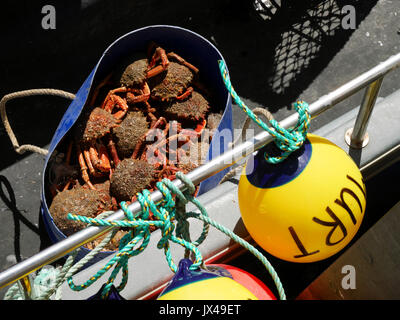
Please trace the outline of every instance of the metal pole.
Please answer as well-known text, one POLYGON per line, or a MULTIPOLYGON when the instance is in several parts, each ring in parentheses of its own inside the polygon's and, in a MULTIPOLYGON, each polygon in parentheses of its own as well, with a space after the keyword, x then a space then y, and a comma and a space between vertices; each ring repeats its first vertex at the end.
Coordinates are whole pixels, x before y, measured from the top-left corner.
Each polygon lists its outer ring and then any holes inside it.
POLYGON ((361 148, 366 146, 369 141, 369 137, 366 131, 369 121, 371 115, 373 110, 383 81, 383 77, 376 80, 369 85, 365 91, 358 115, 355 122, 354 128, 350 129, 346 134, 346 142, 352 147, 357 148, 361 148))
POLYGON ((397 54, 392 56, 383 62, 340 87, 337 89, 326 95, 321 97, 314 103, 315 107, 319 106, 322 108, 315 108, 319 111, 311 115, 314 118, 324 112, 332 106, 339 103, 380 78, 382 78, 388 73, 396 68, 400 67, 400 53, 397 54))
MULTIPOLYGON (((77 248, 111 230, 111 227, 104 227, 90 226, 47 248, 35 255, 19 263, 0 273, 0 288, 5 286, 23 277, 47 264, 55 261, 77 248)), ((399 53, 337 89, 329 94, 322 97, 314 103, 309 106, 310 113, 314 118, 317 116, 379 78, 384 76, 388 72, 400 66, 400 53, 399 53)), ((272 138, 265 130, 252 138, 246 141, 233 149, 226 151, 221 155, 190 172, 186 175, 195 185, 202 181, 232 165, 238 161, 272 141, 272 138)), ((293 127, 297 122, 298 117, 297 114, 293 114, 279 123, 285 128, 293 127)), ((118 210, 106 219, 111 221, 116 220, 120 220, 124 218, 124 214, 122 210, 118 210)), ((162 200, 162 193, 157 190, 151 193, 151 199, 155 202, 162 200)), ((142 209, 137 201, 128 206, 132 213, 137 213, 142 209)), ((185 187, 181 181, 176 179, 173 182, 177 188, 183 191, 185 187)))

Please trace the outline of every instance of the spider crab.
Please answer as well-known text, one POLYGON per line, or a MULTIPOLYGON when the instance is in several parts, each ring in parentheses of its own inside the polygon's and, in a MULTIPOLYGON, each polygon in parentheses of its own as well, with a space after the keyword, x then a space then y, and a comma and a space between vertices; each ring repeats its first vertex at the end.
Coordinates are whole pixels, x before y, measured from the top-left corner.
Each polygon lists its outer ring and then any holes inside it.
POLYGON ((199 72, 198 68, 194 66, 177 54, 173 52, 168 52, 167 57, 170 61, 169 65, 165 72, 161 73, 152 79, 151 97, 156 100, 163 101, 169 101, 173 99, 182 100, 188 97, 193 91, 192 85, 195 76, 199 72))
POLYGON ((119 156, 123 158, 130 157, 134 151, 135 147, 139 142, 143 135, 148 131, 149 127, 149 123, 143 111, 139 110, 137 111, 128 111, 127 115, 120 124, 112 129, 113 139, 115 143, 117 150, 119 156))
POLYGON ((70 189, 66 189, 56 194, 49 208, 50 211, 58 228, 67 236, 72 234, 86 227, 85 223, 73 221, 67 219, 67 214, 72 213, 94 218, 99 214, 105 211, 116 210, 117 205, 115 199, 111 196, 109 191, 110 187, 110 183, 107 179, 105 182, 96 184, 96 188, 92 189, 85 185, 76 184, 70 189))
POLYGON ((147 80, 159 74, 168 68, 169 62, 165 50, 158 46, 154 51, 150 61, 146 58, 136 60, 124 68, 119 80, 120 87, 110 90, 107 95, 101 107, 107 111, 111 111, 116 104, 121 110, 113 115, 118 119, 122 119, 125 115, 129 108, 128 104, 133 104, 141 102, 147 102, 150 96, 150 89, 147 80), (118 94, 125 93, 127 97, 123 98, 118 94), (160 60, 160 64, 156 65, 160 60))
POLYGON ((180 133, 177 121, 168 123, 164 117, 160 117, 144 134, 137 143, 130 157, 121 160, 115 168, 110 178, 111 184, 111 193, 119 201, 135 201, 136 193, 145 188, 153 189, 156 182, 164 177, 173 179, 176 172, 180 170, 175 164, 167 155, 173 153, 183 152, 180 145, 176 150, 170 147, 171 141, 177 141, 177 145, 183 143, 191 143, 190 136, 180 133), (154 137, 158 138, 154 144, 147 143, 153 140, 154 137), (170 128, 175 134, 168 136, 170 128))

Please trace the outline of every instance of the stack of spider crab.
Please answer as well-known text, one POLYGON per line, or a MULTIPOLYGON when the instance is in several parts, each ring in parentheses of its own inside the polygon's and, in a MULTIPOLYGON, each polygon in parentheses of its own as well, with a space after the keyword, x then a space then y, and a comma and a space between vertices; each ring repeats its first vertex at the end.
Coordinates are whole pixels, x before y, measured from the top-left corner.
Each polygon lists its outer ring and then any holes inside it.
MULTIPOLYGON (((58 228, 67 236, 79 231, 87 225, 67 219, 67 213, 73 213, 90 217, 95 217, 103 211, 117 210, 121 201, 132 202, 136 201, 136 194, 144 189, 153 190, 157 182, 164 178, 173 180, 177 171, 189 172, 204 162, 212 136, 221 119, 222 114, 214 111, 210 105, 210 91, 200 81, 198 68, 174 52, 166 53, 163 48, 151 42, 147 54, 139 53, 125 62, 98 85, 91 96, 65 145, 65 156, 60 158, 56 153, 52 157, 50 173, 51 181, 49 188, 52 195, 52 201, 49 209, 58 228)), ((115 250, 124 231, 121 231, 105 249, 115 250)), ((90 249, 94 247, 102 238, 85 245, 90 249)))

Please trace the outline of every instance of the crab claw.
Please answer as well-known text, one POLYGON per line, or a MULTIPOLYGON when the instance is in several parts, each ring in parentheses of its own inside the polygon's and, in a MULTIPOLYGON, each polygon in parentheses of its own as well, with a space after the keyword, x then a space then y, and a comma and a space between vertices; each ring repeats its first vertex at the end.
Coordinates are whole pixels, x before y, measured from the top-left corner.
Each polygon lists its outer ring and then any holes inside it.
POLYGON ((207 121, 204 119, 201 123, 197 124, 196 128, 192 130, 193 129, 181 129, 180 132, 182 134, 193 137, 197 137, 201 136, 202 133, 205 128, 207 121))
POLYGON ((193 92, 193 88, 192 87, 188 87, 183 94, 180 95, 175 98, 178 100, 183 100, 190 96, 192 93, 193 92))
POLYGON ((204 127, 205 129, 207 123, 206 119, 203 119, 203 121, 197 125, 195 129, 193 130, 200 133, 204 130, 204 127))
POLYGON ((147 77, 147 78, 151 78, 167 69, 168 65, 169 65, 169 61, 166 54, 165 50, 160 47, 157 47, 148 66, 147 77), (156 62, 161 59, 161 65, 154 67, 156 63, 156 62))

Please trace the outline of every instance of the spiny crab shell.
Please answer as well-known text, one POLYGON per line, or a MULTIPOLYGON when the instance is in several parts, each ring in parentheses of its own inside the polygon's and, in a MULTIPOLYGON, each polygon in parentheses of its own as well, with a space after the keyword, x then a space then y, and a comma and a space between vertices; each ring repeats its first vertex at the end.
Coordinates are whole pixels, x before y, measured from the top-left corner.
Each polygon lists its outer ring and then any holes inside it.
POLYGON ((209 111, 210 107, 208 102, 198 91, 193 91, 191 95, 187 99, 174 101, 168 104, 164 110, 165 114, 170 117, 181 120, 197 121, 205 118, 206 113, 209 111))
POLYGON ((148 62, 148 61, 145 57, 144 59, 140 59, 135 61, 127 66, 123 72, 120 79, 120 85, 122 86, 131 87, 133 86, 142 84, 145 80, 147 76, 148 62))
POLYGON ((60 192, 55 196, 49 209, 58 228, 67 236, 71 235, 87 226, 85 223, 67 219, 68 213, 94 218, 99 214, 105 211, 115 210, 109 191, 110 183, 111 182, 107 181, 102 184, 96 184, 96 190, 92 190, 84 186, 78 185, 71 189, 60 192))
POLYGON ((92 110, 86 113, 82 119, 78 123, 75 131, 76 139, 80 142, 89 142, 102 137, 109 133, 110 133, 111 129, 118 125, 116 120, 111 113, 108 112, 101 108, 97 107, 92 110))
POLYGON ((158 75, 150 79, 151 93, 151 97, 157 100, 167 101, 178 96, 183 93, 192 82, 194 77, 193 73, 190 69, 183 65, 172 61, 170 61, 167 71, 165 71, 158 75))
POLYGON ((153 166, 144 160, 133 159, 131 158, 126 158, 117 165, 111 177, 111 181, 110 190, 112 194, 117 200, 118 202, 123 201, 131 201, 132 197, 136 195, 136 193, 141 191, 146 188, 149 188, 151 183, 153 182, 156 177, 156 172, 153 166))
POLYGON ((133 152, 136 145, 140 139, 147 131, 149 127, 149 124, 144 114, 140 111, 132 111, 128 112, 126 116, 119 126, 113 129, 114 140, 119 156, 125 158, 131 156, 133 152))

